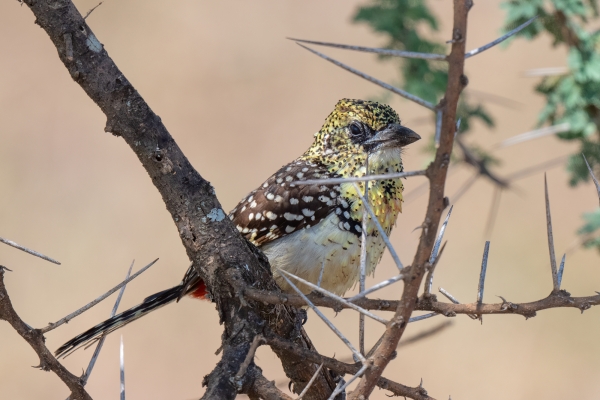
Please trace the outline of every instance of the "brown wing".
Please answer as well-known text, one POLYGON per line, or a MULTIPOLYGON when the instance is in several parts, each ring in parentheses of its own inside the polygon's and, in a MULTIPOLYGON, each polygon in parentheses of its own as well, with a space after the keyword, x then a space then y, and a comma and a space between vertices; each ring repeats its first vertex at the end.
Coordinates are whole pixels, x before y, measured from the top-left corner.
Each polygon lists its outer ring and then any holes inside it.
POLYGON ((260 246, 293 232, 313 226, 333 212, 341 216, 343 221, 349 207, 348 201, 340 198, 340 185, 298 185, 293 182, 338 177, 329 173, 324 166, 303 160, 296 160, 280 169, 258 188, 245 197, 231 212, 229 216, 240 232, 256 245, 260 246))

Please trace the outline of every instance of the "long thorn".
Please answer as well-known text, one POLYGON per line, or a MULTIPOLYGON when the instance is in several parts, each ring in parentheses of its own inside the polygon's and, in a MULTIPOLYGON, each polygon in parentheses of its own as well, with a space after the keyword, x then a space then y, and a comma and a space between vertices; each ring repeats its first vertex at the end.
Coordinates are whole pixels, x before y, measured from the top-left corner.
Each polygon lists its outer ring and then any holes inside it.
POLYGON ((566 75, 569 71, 569 67, 546 67, 544 68, 539 68, 526 70, 524 74, 527 77, 537 77, 541 76, 543 77, 561 75, 566 75))
POLYGON ((411 317, 408 322, 410 323, 415 322, 433 317, 441 314, 433 312, 431 313, 429 313, 414 317, 411 317))
POLYGON ((539 164, 519 170, 506 177, 506 181, 513 182, 518 180, 523 179, 534 174, 538 172, 549 168, 554 167, 566 161, 571 155, 564 155, 566 156, 561 156, 548 161, 543 162, 539 164))
POLYGON ((366 359, 337 328, 334 324, 330 322, 327 318, 302 292, 297 286, 293 284, 287 276, 281 275, 286 281, 303 299, 307 304, 325 323, 342 341, 351 351, 357 359, 361 361, 362 364, 366 363, 366 359))
POLYGON ((505 148, 514 145, 522 143, 535 139, 559 133, 565 132, 570 130, 570 123, 560 123, 562 124, 555 125, 534 130, 517 135, 507 139, 503 141, 492 147, 494 149, 505 148))
POLYGON ((558 272, 558 277, 557 275, 558 282, 558 286, 560 290, 560 288, 562 281, 562 280, 564 269, 566 258, 566 253, 565 253, 562 258, 558 272))
POLYGON ((400 274, 377 284, 368 289, 365 290, 348 299, 348 301, 353 302, 364 297, 369 294, 379 290, 392 284, 404 278, 404 275, 400 274))
POLYGON ((123 337, 121 334, 120 351, 120 400, 125 400, 125 377, 124 356, 124 352, 123 337))
MULTIPOLYGON (((438 289, 440 293, 441 293, 453 303, 456 304, 460 304, 460 302, 451 294, 443 288, 441 287, 438 288, 438 289)), ((466 314, 472 319, 478 319, 478 317, 472 314, 466 314)))
POLYGON ((445 248, 447 241, 441 246, 438 256, 435 259, 432 265, 431 263, 429 269, 425 282, 426 282, 425 289, 425 294, 428 295, 432 292, 431 291, 433 283, 434 272, 439 260, 441 257, 445 248))
POLYGON ((449 210, 447 215, 434 244, 431 255, 430 256, 429 263, 433 265, 438 255, 439 250, 441 242, 443 238, 451 213, 453 209, 452 205, 449 210))
MULTIPOLYGON (((86 384, 91 374, 104 343, 107 335, 102 335, 94 351, 92 358, 91 358, 83 378, 83 387, 86 384)), ((127 285, 123 285, 120 290, 110 315, 111 318, 115 316, 118 309, 121 300, 127 285)), ((131 264, 128 271, 125 279, 129 278, 133 267, 135 262, 135 259, 131 264)))
POLYGON ((559 289, 558 279, 557 272, 557 266, 554 246, 552 225, 550 207, 548 191, 547 179, 546 174, 544 174, 545 196, 547 227, 548 244, 550 257, 552 277, 553 281, 553 289, 557 292, 559 289))
POLYGON ((287 39, 297 42, 343 49, 364 52, 379 54, 398 57, 409 58, 433 60, 439 60, 444 61, 447 57, 446 55, 430 53, 425 53, 406 51, 390 49, 359 46, 339 44, 328 42, 315 41, 292 38, 287 39))
POLYGON ((94 306, 106 298, 137 277, 144 272, 158 261, 158 258, 140 270, 130 277, 111 289, 107 292, 83 307, 70 314, 54 323, 51 323, 47 326, 39 330, 43 333, 50 331, 67 322, 94 306))
POLYGON ((416 103, 431 110, 435 110, 435 105, 403 90, 390 85, 382 81, 361 72, 328 56, 301 44, 297 43, 300 46, 326 60, 331 62, 336 65, 367 80, 380 86, 390 91, 416 103))
POLYGON ((10 240, 6 239, 0 237, 0 242, 35 256, 58 265, 62 264, 59 262, 34 250, 29 249, 14 242, 10 240))
POLYGON ((514 29, 508 32, 504 35, 497 39, 485 45, 465 53, 465 59, 469 58, 486 50, 500 43, 514 35, 532 23, 538 16, 534 16, 534 17, 530 19, 521 25, 514 29))
POLYGON ((296 400, 301 400, 303 397, 308 391, 316 379, 323 367, 324 363, 321 363, 320 365, 311 378, 300 394, 296 400))
POLYGON ((493 197, 489 215, 485 230, 485 237, 489 238, 491 236, 492 232, 499 210, 500 200, 502 193, 502 187, 498 186, 495 186, 494 189, 493 197))
POLYGON ((356 182, 362 182, 378 180, 384 180, 398 178, 417 176, 422 176, 426 175, 426 170, 419 170, 417 171, 412 171, 393 173, 388 174, 368 175, 360 177, 336 178, 311 180, 295 181, 291 182, 291 185, 303 186, 304 185, 328 185, 349 183, 356 182))
POLYGON ((345 383, 340 387, 335 387, 337 388, 333 391, 328 400, 332 400, 336 398, 338 394, 342 393, 352 382, 364 374, 364 373, 369 366, 370 365, 366 364, 354 375, 345 383))
POLYGON ((361 193, 357 185, 354 183, 355 189, 366 207, 366 209, 375 225, 380 235, 387 247, 398 269, 401 271, 404 267, 391 243, 387 234, 383 228, 378 218, 377 218, 370 205, 365 198, 361 193))
POLYGON ((600 184, 597 179, 585 156, 582 152, 582 156, 585 162, 589 172, 591 176, 596 187, 598 194, 599 200, 600 202, 600 184))
POLYGON ((383 324, 387 324, 389 321, 374 314, 358 306, 353 303, 322 288, 312 283, 284 270, 278 269, 279 272, 295 279, 301 283, 320 293, 329 297, 369 317, 383 324))
MULTIPOLYGON (((480 275, 477 294, 477 309, 481 309, 483 299, 484 291, 485 280, 486 276, 488 259, 489 251, 490 241, 486 241, 483 255, 480 275)), ((480 315, 479 318, 482 322, 482 315, 480 315)))

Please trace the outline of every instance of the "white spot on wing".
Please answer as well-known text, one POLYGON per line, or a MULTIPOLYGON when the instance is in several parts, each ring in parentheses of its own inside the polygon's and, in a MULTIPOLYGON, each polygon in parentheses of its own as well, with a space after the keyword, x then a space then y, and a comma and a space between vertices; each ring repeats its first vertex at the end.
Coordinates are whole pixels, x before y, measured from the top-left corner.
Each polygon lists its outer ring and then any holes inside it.
POLYGON ((315 212, 309 209, 305 208, 303 210, 302 208, 302 213, 307 217, 309 217, 313 216, 315 212))

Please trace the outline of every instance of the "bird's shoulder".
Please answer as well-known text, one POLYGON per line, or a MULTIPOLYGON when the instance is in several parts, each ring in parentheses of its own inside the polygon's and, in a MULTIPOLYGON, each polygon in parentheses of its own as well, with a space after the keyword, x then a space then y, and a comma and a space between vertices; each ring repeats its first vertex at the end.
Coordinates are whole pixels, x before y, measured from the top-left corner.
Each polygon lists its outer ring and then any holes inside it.
POLYGON ((341 188, 339 184, 302 184, 302 181, 336 178, 341 176, 330 172, 326 166, 314 160, 297 159, 281 168, 256 189, 243 198, 240 202, 231 212, 229 216, 240 232, 256 245, 260 246, 299 230, 309 228, 316 225, 333 212, 343 217, 344 213, 350 206, 341 195, 341 188))

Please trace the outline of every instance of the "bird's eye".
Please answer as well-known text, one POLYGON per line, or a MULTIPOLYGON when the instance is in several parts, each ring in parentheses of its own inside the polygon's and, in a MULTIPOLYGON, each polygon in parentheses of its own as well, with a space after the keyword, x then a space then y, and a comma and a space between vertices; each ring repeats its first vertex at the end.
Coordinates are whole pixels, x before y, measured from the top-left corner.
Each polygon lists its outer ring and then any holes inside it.
POLYGON ((350 126, 350 131, 353 136, 358 136, 362 134, 362 130, 359 124, 355 123, 352 123, 350 126))

